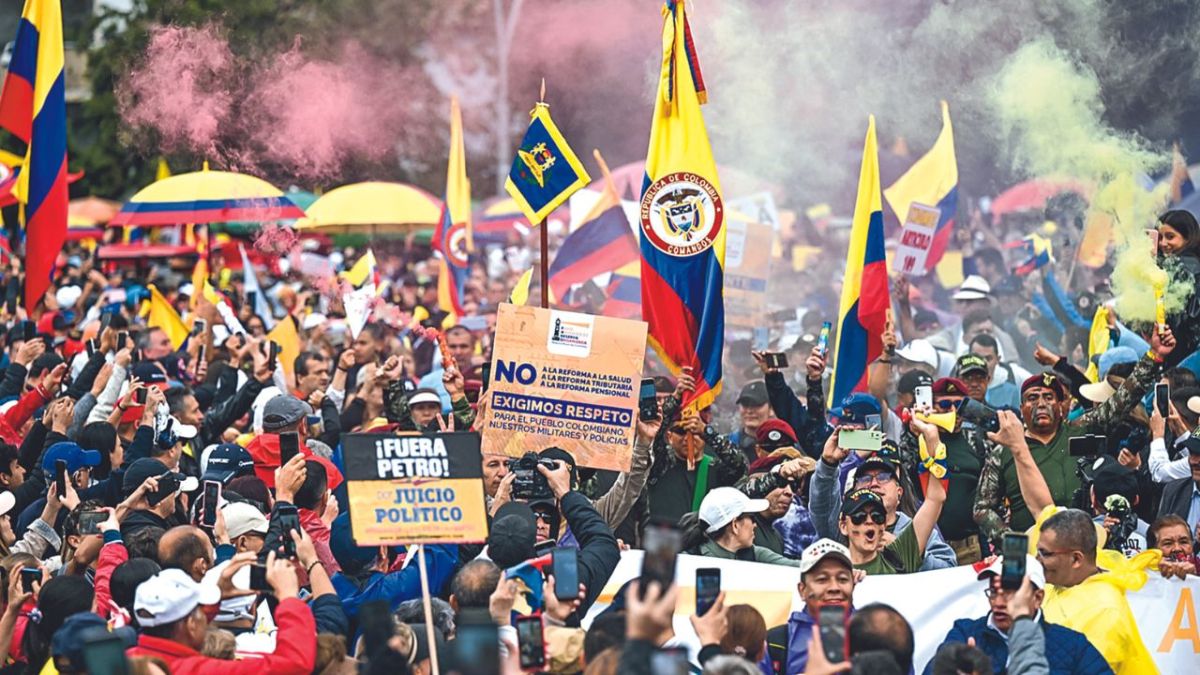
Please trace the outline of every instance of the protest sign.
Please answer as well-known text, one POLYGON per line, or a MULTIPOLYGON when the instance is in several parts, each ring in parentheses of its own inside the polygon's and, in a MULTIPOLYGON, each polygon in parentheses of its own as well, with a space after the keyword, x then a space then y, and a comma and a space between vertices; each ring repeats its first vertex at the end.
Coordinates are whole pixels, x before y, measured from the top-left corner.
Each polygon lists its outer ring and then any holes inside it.
POLYGON ((645 352, 647 325, 643 322, 501 303, 497 320, 489 404, 483 430, 483 453, 516 456, 556 445, 572 454, 580 466, 625 471, 630 467, 638 391, 645 352))
POLYGON ((361 287, 343 295, 343 305, 345 310, 347 326, 352 338, 356 339, 366 325, 371 312, 371 303, 377 293, 374 282, 368 282, 361 287))
POLYGON ((936 208, 914 202, 910 205, 905 223, 902 229, 895 257, 895 269, 908 276, 924 276, 927 272, 926 263, 941 212, 936 208))
POLYGON ((769 225, 731 217, 726 220, 726 255, 724 273, 725 320, 728 325, 748 328, 761 327, 766 306, 767 288, 770 272, 773 231, 769 225))
MULTIPOLYGON (((877 601, 895 607, 914 628, 916 673, 931 659, 956 619, 985 617, 989 609, 982 581, 978 581, 972 565, 926 572, 891 575, 868 575, 854 590, 854 606, 861 607, 877 601), (930 589, 937 589, 936 598, 931 598, 930 589)), ((688 616, 694 611, 695 589, 691 582, 697 568, 720 567, 726 605, 751 604, 762 614, 768 627, 785 624, 791 612, 804 610, 797 591, 798 571, 793 567, 683 554, 677 558, 676 578, 680 584, 673 624, 678 639, 698 650, 700 646, 688 616)), ((1196 609, 1200 588, 1200 578, 1189 576, 1186 580, 1166 579, 1151 571, 1147 583, 1136 591, 1125 593, 1141 638, 1162 673, 1192 673, 1200 653, 1200 626, 1196 609)), ((583 623, 585 627, 612 602, 613 596, 623 584, 640 575, 643 552, 639 550, 622 551, 621 559, 583 623)))
POLYGON ((487 536, 486 509, 483 486, 479 434, 461 432, 396 436, 380 434, 344 434, 342 439, 352 532, 358 546, 421 543, 452 543, 483 542, 487 536))
POLYGON ((781 218, 772 194, 769 190, 727 201, 727 210, 744 214, 754 222, 766 224, 774 230, 779 230, 781 225, 781 218))

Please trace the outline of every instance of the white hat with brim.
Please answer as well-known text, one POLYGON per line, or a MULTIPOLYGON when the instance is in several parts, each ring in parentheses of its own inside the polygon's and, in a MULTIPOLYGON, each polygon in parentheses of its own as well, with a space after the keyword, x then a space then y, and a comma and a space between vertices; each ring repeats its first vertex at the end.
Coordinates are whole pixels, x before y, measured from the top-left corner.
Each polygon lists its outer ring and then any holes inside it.
POLYGON ((963 282, 957 291, 952 295, 952 299, 957 301, 962 300, 976 300, 987 299, 991 297, 991 291, 990 284, 983 278, 977 275, 969 275, 963 282))
POLYGON ((761 513, 769 508, 769 502, 765 499, 752 499, 736 488, 728 487, 719 487, 712 490, 704 497, 698 512, 698 518, 708 525, 707 532, 711 534, 716 532, 730 523, 743 514, 761 513))
POLYGON ((1103 403, 1116 393, 1116 389, 1111 386, 1106 379, 1102 379, 1098 382, 1080 386, 1080 394, 1087 400, 1097 404, 1103 403))
POLYGON ((938 366, 938 357, 936 348, 929 342, 923 339, 914 339, 902 347, 896 350, 896 356, 911 362, 924 364, 936 369, 938 366))
POLYGON ((441 407, 441 400, 437 393, 427 391, 414 393, 409 399, 409 405, 413 406, 421 404, 435 404, 441 407))
MULTIPOLYGON (((1045 580, 1044 569, 1042 565, 1035 556, 1026 554, 1026 573, 1030 578, 1032 584, 1039 589, 1045 587, 1045 580)), ((977 579, 982 580, 991 576, 998 576, 1002 574, 1003 557, 997 557, 989 566, 978 573, 977 579)))
POLYGON ((173 623, 186 617, 199 605, 215 605, 221 600, 221 591, 217 586, 210 584, 198 584, 182 570, 173 568, 163 570, 139 585, 136 590, 134 605, 134 613, 140 625, 144 627, 154 627, 173 623))

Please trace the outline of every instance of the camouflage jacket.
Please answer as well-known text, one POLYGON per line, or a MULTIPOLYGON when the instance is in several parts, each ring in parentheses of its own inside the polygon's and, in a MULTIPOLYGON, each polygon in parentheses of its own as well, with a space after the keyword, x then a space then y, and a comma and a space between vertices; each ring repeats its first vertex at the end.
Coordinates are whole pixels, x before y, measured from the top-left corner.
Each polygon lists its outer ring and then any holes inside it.
MULTIPOLYGON (((398 429, 404 431, 438 431, 442 430, 435 422, 424 429, 419 429, 412 419, 407 394, 402 381, 398 380, 387 384, 384 390, 384 413, 389 422, 398 425, 398 429)), ((452 400, 452 414, 454 418, 454 430, 459 431, 468 431, 475 420, 475 412, 467 401, 465 397, 461 396, 456 400, 452 400)))
MULTIPOLYGON (((732 486, 747 473, 747 463, 745 455, 725 437, 716 433, 711 434, 705 433, 701 437, 712 460, 710 468, 710 479, 715 485, 732 486)), ((669 446, 665 437, 669 429, 681 416, 681 400, 673 394, 662 401, 662 424, 653 442, 652 449, 653 462, 650 470, 648 483, 654 485, 669 469, 683 462, 669 446)))
MULTIPOLYGON (((1105 402, 1096 406, 1072 422, 1062 422, 1074 433, 1094 433, 1107 434, 1111 428, 1118 426, 1142 399, 1162 374, 1163 364, 1144 357, 1137 364, 1130 375, 1116 392, 1105 402)), ((974 516, 984 536, 993 542, 999 542, 1001 536, 1008 528, 1008 515, 1005 503, 1006 488, 1002 471, 1003 446, 992 444, 982 467, 974 508, 974 516)))

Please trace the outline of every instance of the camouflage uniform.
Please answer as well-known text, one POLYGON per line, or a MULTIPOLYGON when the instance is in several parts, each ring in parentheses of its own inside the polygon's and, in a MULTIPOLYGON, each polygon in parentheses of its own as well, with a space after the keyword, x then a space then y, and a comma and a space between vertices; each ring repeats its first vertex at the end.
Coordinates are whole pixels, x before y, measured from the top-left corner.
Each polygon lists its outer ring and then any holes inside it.
MULTIPOLYGON (((406 431, 441 431, 440 427, 435 420, 424 429, 418 429, 412 418, 406 391, 401 380, 397 380, 387 384, 384 390, 384 413, 389 422, 398 425, 397 430, 406 431)), ((454 418, 454 430, 459 431, 469 431, 475 419, 476 414, 465 397, 460 396, 457 400, 452 400, 452 414, 454 418)))
MULTIPOLYGON (((1072 422, 1062 422, 1066 428, 1057 430, 1055 436, 1064 431, 1071 437, 1091 433, 1105 434, 1123 421, 1161 376, 1164 365, 1149 358, 1142 358, 1135 366, 1131 374, 1111 397, 1072 422)), ((1002 465, 1006 456, 1011 456, 1011 450, 993 443, 983 465, 974 510, 975 519, 984 536, 994 543, 998 543, 1004 531, 1008 529, 1011 516, 1005 503, 1007 488, 1002 470, 1002 465)))

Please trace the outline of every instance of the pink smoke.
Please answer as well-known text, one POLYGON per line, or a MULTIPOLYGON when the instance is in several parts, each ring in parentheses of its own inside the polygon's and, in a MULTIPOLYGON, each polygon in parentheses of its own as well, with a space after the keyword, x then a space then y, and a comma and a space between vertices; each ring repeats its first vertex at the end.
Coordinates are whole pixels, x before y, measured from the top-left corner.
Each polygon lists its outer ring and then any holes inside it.
POLYGON ((299 237, 295 230, 289 227, 272 222, 264 222, 255 237, 253 244, 254 248, 268 258, 280 258, 288 256, 299 247, 299 237))
POLYGON ((216 155, 222 127, 230 115, 234 97, 227 86, 235 65, 226 40, 211 26, 195 28, 169 26, 153 29, 145 55, 129 72, 116 88, 118 108, 125 121, 134 128, 152 128, 160 134, 162 147, 168 151, 185 150, 208 156, 216 155))

